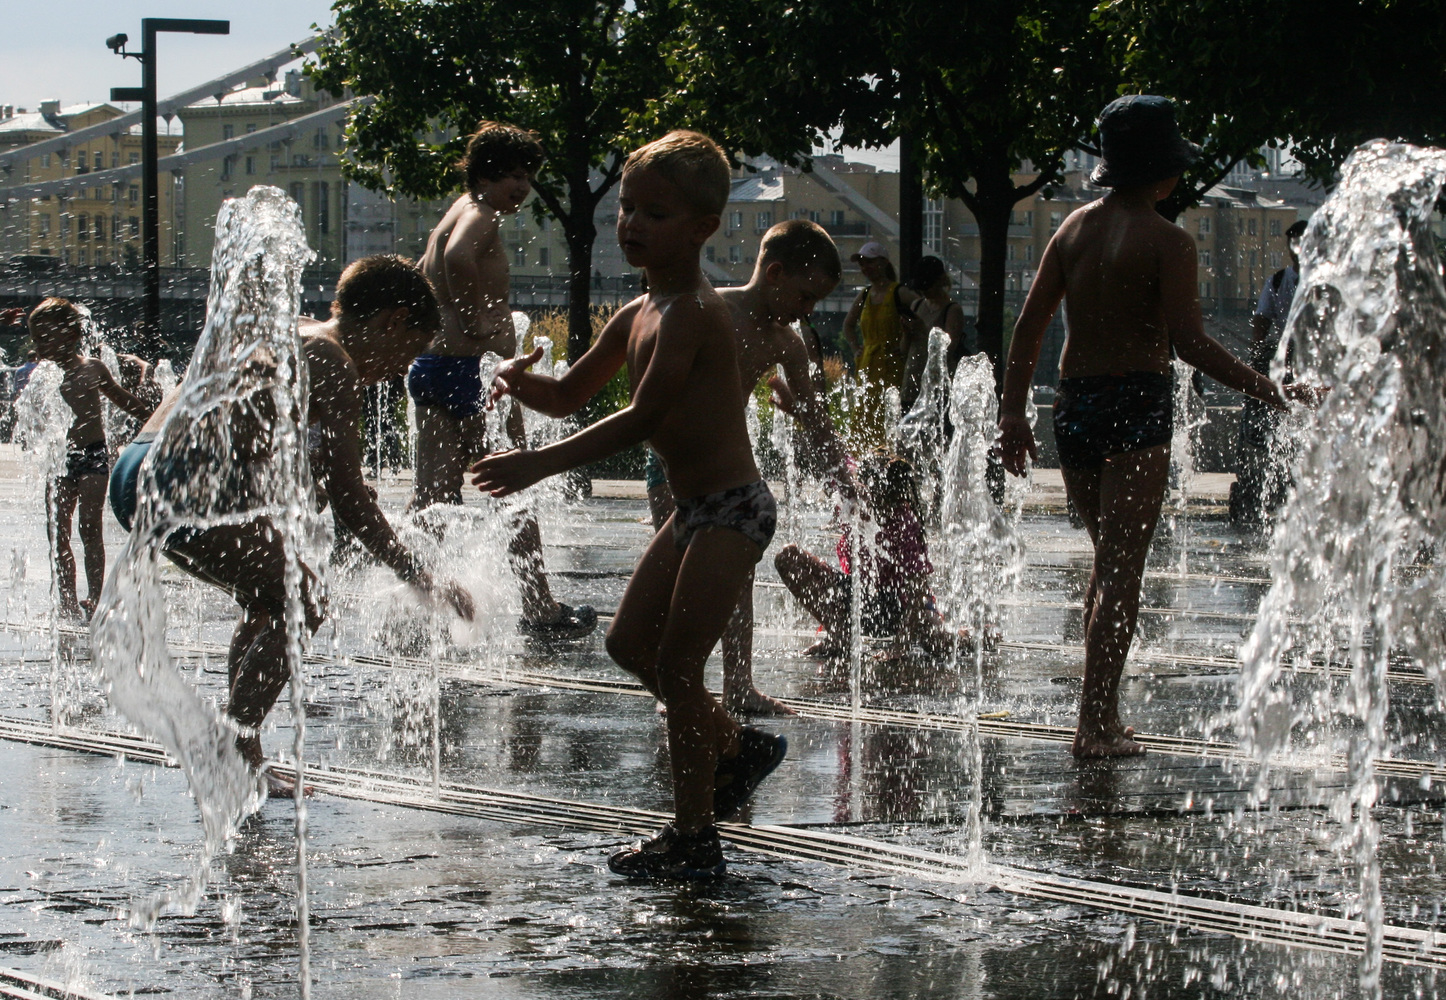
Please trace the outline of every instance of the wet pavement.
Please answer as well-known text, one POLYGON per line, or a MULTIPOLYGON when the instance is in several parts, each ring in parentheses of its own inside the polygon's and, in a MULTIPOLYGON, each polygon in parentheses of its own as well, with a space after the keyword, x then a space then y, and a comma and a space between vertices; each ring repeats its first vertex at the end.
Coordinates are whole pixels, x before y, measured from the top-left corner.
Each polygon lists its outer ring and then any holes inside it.
MULTIPOLYGON (((775 838, 765 854, 736 834, 727 878, 706 886, 629 884, 606 871, 606 856, 670 801, 663 727, 654 708, 605 657, 600 637, 545 647, 516 634, 517 599, 495 530, 457 536, 456 568, 485 611, 478 629, 431 629, 386 574, 365 567, 334 579, 334 617, 312 644, 306 759, 345 774, 345 796, 318 791, 308 806, 313 995, 321 997, 1011 997, 1358 996, 1355 956, 1307 933, 1244 935, 1232 913, 1348 916, 1356 878, 1336 849, 1343 829, 1329 809, 1348 780, 1342 763, 1316 753, 1271 769, 1262 802, 1255 767, 1234 753, 1235 657, 1267 583, 1262 541, 1198 510, 1163 527, 1146 583, 1140 633, 1121 691, 1126 720, 1156 740, 1146 758, 1084 766, 1070 759, 1059 728, 1071 725, 1080 689, 1081 600, 1090 564, 1087 538, 1062 514, 1035 507, 1021 522, 1028 564, 1021 589, 1006 602, 1001 649, 964 663, 871 661, 862 683, 864 714, 850 720, 850 678, 801 655, 815 634, 765 559, 759 570, 755 656, 759 687, 795 702, 801 717, 761 723, 790 737, 790 756, 740 819, 775 838), (1203 916, 1175 921, 1150 917, 1161 893, 1201 903, 1203 916), (407 794, 368 802, 366 776, 403 775, 407 794), (968 873, 970 814, 977 809, 988 870, 968 873), (537 797, 527 813, 489 804, 491 794, 537 797), (816 860, 831 835, 854 854, 816 860), (605 806, 626 821, 587 819, 605 806)), ((162 917, 152 933, 126 924, 126 901, 179 884, 200 844, 200 823, 180 772, 128 759, 0 739, 0 965, 114 995, 296 996, 293 805, 270 801, 218 862, 195 915, 162 917)), ((48 632, 44 535, 38 500, 22 481, 0 479, 0 574, 8 555, 7 632, 0 635, 0 716, 45 722, 57 693, 80 710, 82 732, 122 733, 87 674, 88 638, 48 632)), ((1403 664, 1390 692, 1398 769, 1383 777, 1380 856, 1387 918, 1403 935, 1436 929, 1443 892, 1440 715, 1434 690, 1403 664)), ((637 499, 552 500, 541 515, 556 595, 612 612, 648 531, 637 499)), ((173 651, 205 693, 220 699, 233 608, 225 598, 168 573, 173 651)), ((1417 963, 1387 962, 1384 996, 1435 996, 1446 944, 1428 941, 1417 963)), ((822 554, 833 547, 823 511, 785 519, 785 534, 822 554)), ((284 700, 264 737, 268 752, 285 756, 292 738, 284 700)), ((1304 696, 1343 681, 1309 666, 1291 679, 1304 696)), ((389 511, 405 503, 404 483, 381 490, 389 511)), ((107 516, 112 558, 121 537, 107 516)))

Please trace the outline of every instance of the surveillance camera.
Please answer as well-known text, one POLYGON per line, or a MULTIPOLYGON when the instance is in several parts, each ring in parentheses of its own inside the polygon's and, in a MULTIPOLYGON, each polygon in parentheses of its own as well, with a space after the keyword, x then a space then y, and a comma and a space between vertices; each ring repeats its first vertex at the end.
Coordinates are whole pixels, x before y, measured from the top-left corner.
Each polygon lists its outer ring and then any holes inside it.
POLYGON ((121 33, 112 36, 107 39, 105 45, 119 55, 128 41, 128 35, 121 33))

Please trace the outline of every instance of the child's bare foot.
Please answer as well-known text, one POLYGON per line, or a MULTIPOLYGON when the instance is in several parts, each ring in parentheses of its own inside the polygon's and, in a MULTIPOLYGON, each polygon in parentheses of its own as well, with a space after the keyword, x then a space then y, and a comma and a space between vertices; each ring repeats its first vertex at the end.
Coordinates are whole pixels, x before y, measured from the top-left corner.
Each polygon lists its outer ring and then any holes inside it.
POLYGON ((58 616, 63 619, 78 620, 82 618, 82 613, 81 606, 78 602, 72 601, 62 601, 59 605, 57 611, 58 616))
MULTIPOLYGON (((265 762, 260 769, 260 775, 264 785, 265 792, 268 798, 293 798, 295 794, 295 782, 289 778, 281 777, 272 771, 270 762, 265 762)), ((303 795, 310 798, 314 793, 314 788, 308 785, 303 788, 303 795)))
POLYGON ((1143 755, 1146 751, 1146 747, 1132 739, 1135 730, 1131 727, 1086 730, 1082 727, 1077 730, 1070 752, 1078 759, 1097 759, 1143 755))
POLYGON ((779 700, 762 693, 753 686, 741 692, 733 691, 725 691, 724 706, 730 713, 737 715, 756 715, 789 716, 797 714, 793 710, 779 700))

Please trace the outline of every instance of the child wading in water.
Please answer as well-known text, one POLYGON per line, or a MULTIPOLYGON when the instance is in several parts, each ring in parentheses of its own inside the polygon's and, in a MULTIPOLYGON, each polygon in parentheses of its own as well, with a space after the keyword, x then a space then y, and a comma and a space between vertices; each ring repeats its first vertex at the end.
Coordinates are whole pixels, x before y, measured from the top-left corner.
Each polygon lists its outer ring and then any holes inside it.
POLYGON ((1225 385, 1281 409, 1286 406, 1278 385, 1241 362, 1205 333, 1197 293, 1197 253, 1194 238, 1159 215, 1155 204, 1167 197, 1199 151, 1179 135, 1172 103, 1158 96, 1120 97, 1105 108, 1098 121, 1103 157, 1091 180, 1114 191, 1070 216, 1050 241, 1013 333, 999 420, 1004 467, 1022 476, 1026 455, 1037 456, 1034 438, 1024 415, 1044 332, 1063 298, 1069 329, 1060 364, 1060 382, 1052 416, 1067 495, 1084 522, 1094 547, 1095 560, 1085 599, 1085 667, 1078 726, 1071 751, 1080 758, 1132 755, 1145 751, 1118 716, 1118 685, 1134 633, 1146 555, 1166 490, 1173 416, 1171 352, 1225 385))
POLYGON ((106 494, 109 460, 101 401, 102 394, 137 420, 145 420, 154 408, 121 387, 103 364, 78 352, 83 333, 82 316, 74 305, 63 298, 47 298, 29 316, 29 329, 39 359, 55 362, 65 374, 59 392, 75 416, 68 433, 65 472, 47 487, 47 505, 50 510, 54 564, 61 615, 72 616, 92 613, 102 591, 105 566, 102 516, 106 494), (77 602, 75 561, 70 541, 72 521, 78 507, 88 598, 83 602, 77 602))
POLYGON ((948 647, 951 637, 931 603, 929 579, 932 572, 924 531, 918 515, 919 501, 912 469, 906 461, 882 452, 866 457, 857 470, 858 491, 875 517, 861 522, 866 529, 873 531, 873 540, 856 561, 850 532, 846 530, 836 546, 839 569, 795 545, 787 545, 775 556, 775 568, 794 597, 823 625, 827 635, 807 652, 814 655, 841 656, 848 650, 852 633, 851 613, 855 581, 862 587, 861 630, 865 636, 895 639, 897 652, 916 644, 935 651, 948 647))
MULTIPOLYGON (((307 406, 308 451, 316 493, 329 499, 336 516, 377 560, 422 592, 442 599, 468 621, 474 612, 471 596, 454 582, 434 580, 396 536, 363 479, 359 431, 363 386, 400 375, 438 329, 438 308, 430 286, 418 267, 398 257, 377 255, 352 262, 341 275, 329 321, 300 320, 300 334, 309 383, 307 406)), ((227 714, 238 725, 237 750, 252 767, 261 770, 265 759, 258 730, 291 677, 285 654, 286 560, 283 540, 268 517, 203 529, 179 528, 165 539, 165 555, 189 574, 232 595, 242 609, 228 655, 229 695, 227 714)), ((180 393, 170 396, 116 462, 111 484, 111 509, 128 531, 136 513, 141 469, 180 393)), ((233 438, 248 451, 196 456, 213 464, 216 473, 245 484, 247 466, 277 461, 264 404, 253 407, 258 425, 233 438)), ((197 473, 170 453, 152 457, 154 488, 165 497, 190 489, 197 473)), ((305 580, 302 587, 306 626, 313 634, 323 621, 324 609, 305 580)), ((291 794, 289 784, 267 775, 271 794, 291 794)), ((232 500, 238 512, 246 511, 244 484, 232 500)))
POLYGON ((698 255, 718 225, 731 187, 729 165, 719 146, 696 132, 673 132, 633 153, 624 166, 619 197, 618 239, 629 264, 644 269, 649 293, 617 311, 590 350, 559 380, 528 373, 541 351, 498 367, 492 396, 509 395, 531 408, 557 418, 574 413, 627 364, 632 390, 631 405, 558 443, 536 451, 513 451, 488 457, 473 466, 477 486, 498 496, 514 493, 544 479, 647 440, 661 459, 678 507, 649 544, 630 580, 606 639, 608 653, 666 706, 676 819, 650 841, 608 859, 613 872, 630 876, 700 878, 721 875, 726 868, 714 819, 727 819, 785 755, 785 738, 738 726, 704 685, 704 668, 776 526, 776 505, 755 464, 747 432, 733 315, 702 274, 698 255))

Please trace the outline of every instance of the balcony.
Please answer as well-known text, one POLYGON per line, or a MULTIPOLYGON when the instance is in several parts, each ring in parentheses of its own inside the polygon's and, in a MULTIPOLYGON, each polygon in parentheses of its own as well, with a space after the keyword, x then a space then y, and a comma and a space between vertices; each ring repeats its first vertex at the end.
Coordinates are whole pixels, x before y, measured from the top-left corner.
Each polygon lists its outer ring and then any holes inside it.
POLYGON ((827 222, 819 224, 832 237, 869 237, 871 233, 871 223, 864 220, 858 220, 839 223, 827 222))

